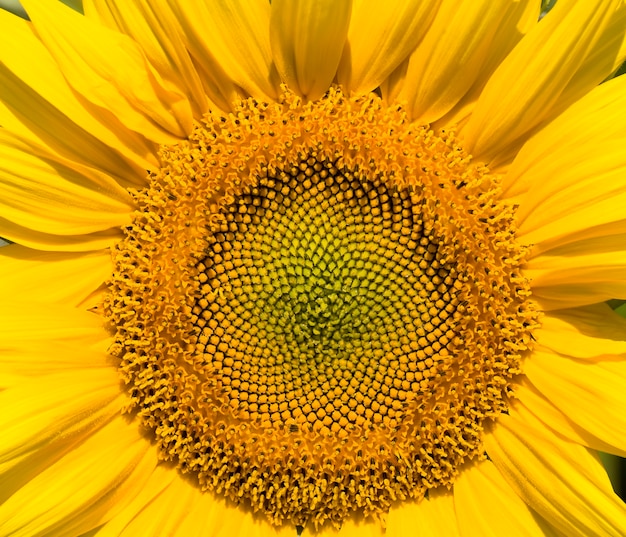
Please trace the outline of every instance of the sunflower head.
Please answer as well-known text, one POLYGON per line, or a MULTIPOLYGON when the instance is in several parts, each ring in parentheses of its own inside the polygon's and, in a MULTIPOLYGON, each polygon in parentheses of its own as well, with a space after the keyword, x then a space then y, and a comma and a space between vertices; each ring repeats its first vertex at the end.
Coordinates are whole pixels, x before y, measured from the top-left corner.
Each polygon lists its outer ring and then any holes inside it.
POLYGON ((139 208, 114 254, 116 270, 109 287, 106 314, 116 332, 116 354, 135 409, 156 437, 162 459, 175 460, 181 470, 195 475, 201 487, 250 504, 277 524, 340 523, 356 511, 382 517, 396 499, 421 498, 428 489, 452 484, 463 463, 482 456, 481 435, 485 421, 506 412, 511 382, 519 373, 537 321, 526 280, 521 275, 524 248, 517 243, 512 209, 499 201, 499 183, 483 165, 474 165, 451 134, 412 124, 402 106, 387 107, 375 95, 348 98, 339 88, 331 88, 321 100, 306 103, 288 91, 275 103, 241 100, 231 115, 209 114, 184 144, 161 148, 161 170, 152 175, 150 187, 136 194, 139 208))
POLYGON ((626 324, 603 302, 625 297, 626 95, 621 78, 602 83, 626 57, 626 6, 622 0, 562 1, 540 20, 540 2, 511 0, 301 1, 84 0, 84 16, 54 1, 23 0, 29 21, 0 12, 0 234, 13 242, 0 255, 0 368, 0 535, 231 537, 237 534, 387 535, 592 535, 618 537, 626 534, 626 513, 596 459, 596 449, 626 455, 623 380, 626 376, 626 324))

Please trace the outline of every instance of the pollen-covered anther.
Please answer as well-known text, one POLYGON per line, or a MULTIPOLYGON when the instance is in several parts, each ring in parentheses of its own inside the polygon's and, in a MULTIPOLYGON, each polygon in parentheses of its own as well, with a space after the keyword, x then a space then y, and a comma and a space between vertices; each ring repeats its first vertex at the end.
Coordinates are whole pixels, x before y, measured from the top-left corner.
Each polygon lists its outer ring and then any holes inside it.
POLYGON ((524 252, 516 242, 512 210, 499 202, 498 182, 485 168, 471 163, 450 134, 411 125, 401 107, 388 108, 374 95, 350 99, 334 88, 320 101, 304 103, 288 92, 279 103, 240 102, 229 116, 209 115, 185 143, 161 149, 161 170, 152 177, 150 188, 136 194, 139 210, 114 255, 116 270, 105 307, 115 328, 120 369, 137 413, 154 432, 163 459, 176 461, 181 471, 194 474, 200 486, 261 511, 274 523, 338 525, 355 511, 382 518, 394 501, 421 497, 428 489, 452 484, 462 463, 482 455, 481 435, 484 424, 506 410, 512 379, 519 373, 537 321, 520 268, 524 252))

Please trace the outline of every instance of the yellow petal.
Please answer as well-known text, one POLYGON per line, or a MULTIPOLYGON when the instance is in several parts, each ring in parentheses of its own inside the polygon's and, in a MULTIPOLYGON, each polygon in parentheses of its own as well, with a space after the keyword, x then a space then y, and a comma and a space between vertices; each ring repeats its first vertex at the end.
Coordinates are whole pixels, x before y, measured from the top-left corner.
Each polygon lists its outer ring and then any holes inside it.
POLYGON ((111 276, 112 268, 110 253, 106 251, 98 251, 85 254, 46 252, 30 249, 16 244, 0 248, 0 295, 4 300, 8 299, 49 302, 74 305, 79 305, 111 276))
MULTIPOLYGON (((122 408, 123 401, 118 401, 116 406, 107 408, 107 412, 103 414, 98 411, 104 409, 120 396, 119 377, 115 369, 108 364, 98 367, 76 368, 64 370, 60 369, 51 374, 28 378, 0 393, 0 404, 3 410, 0 421, 3 433, 0 439, 0 470, 6 471, 33 452, 57 440, 58 436, 75 434, 86 428, 95 428, 98 421, 109 419, 122 408)), ((93 352, 85 351, 84 355, 87 360, 93 352)), ((104 361, 99 357, 95 356, 95 360, 104 361)))
MULTIPOLYGON (((157 496, 151 502, 147 504, 131 518, 125 513, 125 518, 130 519, 120 533, 113 533, 109 530, 105 530, 104 535, 126 536, 155 535, 161 534, 175 537, 184 535, 180 530, 181 525, 194 509, 200 492, 181 480, 171 478, 177 476, 167 476, 160 472, 160 479, 170 481, 169 485, 157 496)), ((206 518, 193 532, 186 535, 209 535, 204 529, 211 527, 211 511, 205 512, 206 518)), ((174 474, 178 471, 170 466, 167 470, 170 474, 174 474)), ((113 519, 113 528, 116 524, 115 518, 113 519)), ((162 486, 159 482, 155 486, 162 486)))
POLYGON ((622 449, 626 444, 626 393, 624 389, 624 378, 626 378, 626 359, 606 361, 579 360, 551 353, 535 352, 525 365, 525 373, 534 386, 565 415, 582 428, 609 445, 622 449))
POLYGON ((129 223, 134 203, 127 192, 103 173, 74 163, 56 161, 39 148, 29 146, 2 129, 0 133, 0 202, 3 218, 11 221, 18 225, 36 231, 62 235, 77 235, 102 231, 129 223))
POLYGON ((533 294, 544 302, 549 302, 551 308, 560 307, 576 307, 581 305, 598 303, 609 299, 626 297, 626 257, 623 252, 626 241, 626 234, 622 234, 583 240, 570 243, 534 257, 529 260, 523 274, 530 279, 533 294))
POLYGON ((141 136, 129 130, 117 117, 105 110, 88 109, 86 102, 80 101, 67 83, 47 49, 35 35, 29 23, 4 11, 0 10, 0 116, 0 125, 39 145, 47 147, 69 159, 79 161, 105 171, 121 182, 140 184, 145 182, 146 170, 157 165, 156 148, 141 136))
POLYGON ((496 71, 480 96, 471 118, 462 132, 466 148, 478 159, 489 162, 498 154, 514 152, 533 128, 556 115, 596 86, 620 64, 624 56, 624 29, 626 25, 626 7, 621 0, 604 0, 597 2, 580 2, 576 0, 560 0, 552 10, 532 31, 527 34, 496 71))
POLYGON ((399 96, 403 86, 408 68, 409 58, 404 59, 398 67, 392 71, 388 77, 380 84, 380 90, 383 100, 390 105, 399 101, 399 96))
POLYGON ((564 534, 572 537, 605 536, 620 537, 626 534, 626 506, 614 492, 604 469, 597 456, 584 447, 567 441, 555 434, 535 417, 512 406, 509 410, 509 415, 500 415, 492 431, 483 438, 488 456, 519 496, 548 522, 564 534))
POLYGON ((591 358, 609 354, 621 355, 625 352, 624 334, 626 333, 626 320, 611 310, 609 306, 603 303, 572 309, 551 312, 542 318, 542 327, 536 335, 539 344, 561 354, 579 358, 591 358))
MULTIPOLYGON (((507 174, 503 179, 503 190, 513 195, 527 191, 531 186, 536 189, 545 189, 544 193, 557 194, 561 188, 567 186, 567 181, 558 184, 560 174, 556 177, 557 187, 552 180, 546 185, 546 178, 553 178, 557 170, 568 173, 568 166, 577 166, 593 155, 599 157, 604 153, 605 145, 616 138, 622 138, 626 136, 624 125, 626 118, 624 107, 626 103, 626 80, 622 77, 617 77, 595 88, 543 128, 523 145, 511 166, 507 174)), ((530 199, 520 210, 520 223, 532 215, 545 197, 534 192, 529 194, 530 199)), ((563 196, 562 201, 567 202, 563 196)))
POLYGON ((280 529, 269 524, 261 514, 254 516, 242 506, 234 506, 208 491, 203 492, 190 481, 180 476, 177 470, 169 464, 157 467, 139 494, 116 516, 109 521, 98 533, 98 537, 142 537, 146 535, 167 535, 171 537, 228 537, 235 535, 255 537, 274 536, 293 536, 296 530, 287 523, 280 529))
POLYGON ((50 342, 62 342, 74 344, 88 348, 98 345, 108 337, 108 333, 104 330, 102 317, 67 305, 47 305, 40 302, 30 302, 22 299, 12 300, 5 297, 0 303, 0 338, 3 350, 19 350, 31 344, 50 342))
MULTIPOLYGON (((192 62, 199 76, 206 94, 210 100, 211 104, 211 110, 221 110, 227 113, 233 110, 233 102, 249 97, 246 93, 232 82, 213 58, 206 54, 199 59, 195 56, 192 56, 192 62)), ((189 47, 188 42, 185 46, 189 47)))
POLYGON ((64 235, 50 234, 33 230, 29 227, 21 226, 0 216, 0 236, 14 242, 21 244, 30 248, 48 251, 77 252, 100 250, 113 246, 122 238, 122 233, 119 227, 93 233, 77 235, 64 235))
MULTIPOLYGON (((564 251, 563 248, 571 245, 577 250, 587 247, 592 244, 597 240, 601 241, 610 237, 622 236, 626 235, 626 219, 619 219, 619 215, 613 214, 612 218, 609 214, 608 222, 587 228, 583 227, 565 235, 557 234, 552 237, 538 243, 531 244, 528 260, 530 262, 534 259, 546 253, 550 256, 559 251, 564 251), (613 217, 618 219, 610 221, 613 217)), ((513 199, 519 201, 521 197, 517 197, 513 199)), ((542 226, 543 229, 549 226, 542 226)))
POLYGON ((422 537, 457 537, 461 535, 453 500, 453 495, 450 491, 436 489, 429 492, 428 497, 419 502, 413 501, 405 501, 391 508, 387 518, 387 526, 386 537, 404 537, 408 535, 418 535, 422 537))
POLYGON ((225 82, 222 75, 214 82, 228 98, 234 98, 233 82, 253 97, 275 99, 280 82, 272 62, 269 31, 270 3, 263 0, 249 0, 243 3, 232 0, 225 0, 217 2, 198 2, 194 0, 169 1, 170 5, 179 18, 190 50, 197 61, 204 66, 204 72, 210 75, 217 65, 228 78, 225 82))
POLYGON ((623 271, 607 272, 603 270, 600 277, 595 271, 576 271, 575 277, 585 280, 585 284, 567 284, 537 287, 533 290, 534 299, 540 304, 542 311, 552 311, 567 308, 574 308, 607 300, 626 297, 626 287, 622 281, 623 277, 623 271))
POLYGON ((506 10, 495 31, 486 55, 474 76, 475 80, 471 87, 452 109, 433 124, 435 130, 441 128, 448 129, 462 122, 464 123, 471 114, 478 98, 494 71, 523 37, 538 23, 540 12, 540 4, 536 2, 530 2, 526 0, 513 0, 507 4, 506 10))
POLYGON ((411 0, 400 2, 379 2, 375 0, 354 0, 346 44, 337 73, 337 81, 350 91, 356 93, 365 93, 373 90, 385 80, 415 48, 423 37, 439 7, 441 0, 430 1, 418 0, 411 0))
POLYGON ((626 234, 618 234, 591 238, 569 243, 529 259, 524 275, 530 279, 533 293, 549 309, 571 308, 600 302, 615 298, 626 298, 626 260, 624 256, 624 245, 626 241, 626 234))
POLYGON ((310 0, 305 2, 288 0, 273 0, 271 7, 270 34, 273 57, 282 80, 294 91, 312 100, 321 97, 328 89, 335 76, 347 34, 352 7, 352 0, 335 1, 331 0, 310 0))
POLYGON ((45 343, 28 343, 18 348, 3 348, 0 354, 0 388, 5 389, 15 387, 36 377, 67 372, 78 369, 105 368, 109 369, 116 366, 115 359, 102 351, 88 350, 83 347, 63 342, 47 342, 45 343))
MULTIPOLYGON (((83 369, 113 367, 114 361, 106 352, 110 345, 110 334, 104 329, 102 317, 64 305, 52 305, 37 301, 31 302, 23 298, 12 299, 5 296, 0 307, 0 386, 5 387, 12 386, 26 379, 52 373, 61 373, 78 368, 83 369)), ((9 246, 5 249, 12 249, 16 246, 9 246)))
POLYGON ((626 457, 626 446, 613 446, 608 444, 581 427, 566 416, 558 409, 534 386, 527 379, 523 379, 515 388, 516 401, 515 405, 519 412, 529 411, 554 431, 569 441, 589 447, 595 450, 614 454, 622 457, 626 457))
POLYGON ((467 465, 461 472, 454 484, 454 503, 462 536, 501 537, 505 535, 513 535, 517 537, 545 537, 544 527, 533 512, 509 485, 490 460, 467 465))
POLYGON ((626 331, 626 319, 613 312, 607 304, 602 303, 569 310, 555 311, 545 315, 541 321, 541 328, 534 332, 538 345, 560 354, 583 359, 594 358, 606 355, 626 355, 626 342, 624 338, 626 331))
POLYGON ((0 506, 0 534, 28 537, 35 535, 78 535, 91 530, 110 518, 138 493, 154 469, 157 460, 146 441, 139 436, 136 423, 128 423, 126 418, 119 416, 69 451, 61 458, 25 484, 0 506))
POLYGON ((194 118, 199 119, 209 110, 209 104, 200 79, 182 39, 182 30, 171 9, 164 0, 154 0, 149 3, 141 0, 129 0, 121 4, 112 0, 85 0, 82 5, 86 16, 95 19, 110 28, 115 29, 131 37, 140 45, 146 56, 162 77, 170 83, 177 86, 178 90, 186 95, 194 112, 194 118))
POLYGON ((501 21, 511 6, 509 0, 479 0, 461 3, 451 0, 444 1, 426 35, 411 57, 401 97, 407 100, 413 119, 420 123, 430 123, 440 118, 455 106, 473 84, 481 66, 488 56, 491 44, 501 21))
POLYGON ((109 29, 63 5, 59 2, 42 2, 27 0, 23 2, 38 35, 57 62, 65 77, 75 90, 88 101, 115 114, 131 129, 158 143, 172 143, 188 134, 192 127, 192 116, 189 104, 186 98, 163 81, 156 71, 152 68, 138 45, 128 36, 109 29))
POLYGON ((168 465, 163 464, 157 466, 137 495, 130 501, 113 517, 106 523, 98 533, 98 537, 110 537, 139 536, 147 531, 146 524, 153 524, 153 519, 149 517, 147 512, 155 505, 160 506, 156 513, 163 517, 163 512, 168 512, 172 505, 163 510, 161 496, 163 492, 177 476, 177 471, 168 465), (144 524, 142 530, 138 529, 137 524, 144 524))
POLYGON ((584 238, 588 230, 625 220, 623 208, 626 203, 626 158, 623 149, 626 139, 626 80, 620 77, 602 85, 575 104, 523 146, 505 178, 506 194, 520 194, 517 215, 520 240, 536 245, 535 251, 542 252, 584 238))
POLYGON ((3 169, 16 173, 21 167, 21 163, 31 161, 35 162, 44 161, 57 170, 60 181, 75 182, 81 186, 109 199, 111 203, 116 202, 124 206, 126 210, 135 208, 127 189, 122 187, 117 181, 99 169, 84 165, 74 160, 63 157, 52 151, 46 146, 34 143, 7 129, 3 128, 0 132, 0 141, 2 153, 3 169))

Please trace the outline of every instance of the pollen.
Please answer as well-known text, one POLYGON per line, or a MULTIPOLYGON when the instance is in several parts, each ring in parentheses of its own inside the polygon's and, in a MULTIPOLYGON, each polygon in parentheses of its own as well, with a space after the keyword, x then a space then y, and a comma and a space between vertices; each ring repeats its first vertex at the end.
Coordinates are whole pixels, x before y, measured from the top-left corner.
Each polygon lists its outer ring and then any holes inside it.
POLYGON ((499 179, 484 166, 473 163, 452 134, 412 124, 401 106, 387 107, 375 94, 350 98, 334 87, 320 100, 306 103, 287 91, 277 103, 241 100, 230 115, 208 114, 186 141, 160 149, 161 166, 145 189, 134 192, 138 209, 113 255, 115 269, 104 308, 116 338, 113 350, 129 395, 129 407, 152 433, 161 457, 195 480, 199 487, 263 513, 273 524, 337 526, 354 513, 383 520, 393 502, 423 498, 429 489, 451 486, 464 463, 483 456, 481 437, 485 425, 506 411, 516 376, 520 374, 538 321, 521 268, 525 252, 515 238, 514 209, 500 201, 499 179))

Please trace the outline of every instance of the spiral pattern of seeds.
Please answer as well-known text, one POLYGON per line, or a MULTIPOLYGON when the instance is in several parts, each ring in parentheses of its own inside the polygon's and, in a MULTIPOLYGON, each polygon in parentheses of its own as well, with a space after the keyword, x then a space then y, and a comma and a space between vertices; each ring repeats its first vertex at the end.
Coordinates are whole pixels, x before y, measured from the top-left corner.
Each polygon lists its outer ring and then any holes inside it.
POLYGON ((195 477, 200 487, 262 512, 275 524, 339 525, 355 511, 382 519, 394 501, 421 497, 431 488, 451 485, 464 462, 483 456, 480 437, 485 424, 507 410, 509 393, 530 345, 537 318, 520 267, 525 252, 515 239, 513 209, 500 201, 498 180, 464 154, 452 135, 412 125, 400 107, 388 108, 374 95, 351 99, 335 87, 321 100, 305 104, 288 92, 277 104, 241 101, 233 114, 208 116, 187 141, 161 150, 161 170, 152 174, 149 188, 135 192, 138 209, 114 255, 115 271, 104 308, 117 338, 112 352, 120 357, 120 372, 130 395, 130 407, 152 431, 162 457, 195 477))

